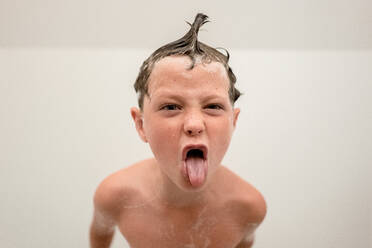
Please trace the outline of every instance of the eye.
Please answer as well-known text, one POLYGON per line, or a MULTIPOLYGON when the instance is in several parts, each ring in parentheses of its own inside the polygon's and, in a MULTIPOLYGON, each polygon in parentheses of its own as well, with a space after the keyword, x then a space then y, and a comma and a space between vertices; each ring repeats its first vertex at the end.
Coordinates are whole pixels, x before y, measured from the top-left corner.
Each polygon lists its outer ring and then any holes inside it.
POLYGON ((223 106, 219 104, 210 104, 205 107, 208 109, 218 110, 223 109, 223 106))
POLYGON ((179 107, 181 106, 179 106, 175 104, 167 104, 163 105, 160 109, 162 110, 173 111, 182 109, 179 107))

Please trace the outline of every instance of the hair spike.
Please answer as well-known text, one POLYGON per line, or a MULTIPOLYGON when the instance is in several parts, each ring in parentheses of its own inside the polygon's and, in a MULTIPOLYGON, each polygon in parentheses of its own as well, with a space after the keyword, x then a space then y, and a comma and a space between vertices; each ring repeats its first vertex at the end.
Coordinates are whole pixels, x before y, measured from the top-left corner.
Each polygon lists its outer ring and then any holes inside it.
POLYGON ((208 16, 204 14, 200 13, 198 13, 195 18, 193 23, 192 26, 193 27, 196 34, 196 37, 198 33, 201 26, 210 21, 208 21, 208 16))

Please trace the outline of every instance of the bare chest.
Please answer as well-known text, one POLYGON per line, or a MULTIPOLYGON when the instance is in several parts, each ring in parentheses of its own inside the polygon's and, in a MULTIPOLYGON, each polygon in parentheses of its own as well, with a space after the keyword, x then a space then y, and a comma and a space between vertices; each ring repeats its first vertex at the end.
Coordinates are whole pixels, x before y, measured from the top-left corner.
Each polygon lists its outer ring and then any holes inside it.
POLYGON ((165 248, 172 248, 176 247, 183 248, 206 248, 210 247, 217 248, 235 248, 244 235, 244 227, 236 218, 233 214, 221 210, 204 208, 197 211, 189 211, 186 209, 183 211, 164 211, 160 212, 143 209, 135 209, 121 216, 119 226, 120 230, 132 248, 158 247, 165 248))

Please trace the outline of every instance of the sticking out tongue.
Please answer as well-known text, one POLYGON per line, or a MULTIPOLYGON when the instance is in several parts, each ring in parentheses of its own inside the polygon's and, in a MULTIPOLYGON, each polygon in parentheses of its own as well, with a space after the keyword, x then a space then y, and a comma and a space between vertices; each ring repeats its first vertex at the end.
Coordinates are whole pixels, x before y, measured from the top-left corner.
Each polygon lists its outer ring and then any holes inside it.
POLYGON ((206 170, 207 170, 204 158, 197 156, 190 156, 185 160, 186 164, 187 172, 190 182, 192 186, 197 187, 203 184, 205 180, 206 174, 206 170))

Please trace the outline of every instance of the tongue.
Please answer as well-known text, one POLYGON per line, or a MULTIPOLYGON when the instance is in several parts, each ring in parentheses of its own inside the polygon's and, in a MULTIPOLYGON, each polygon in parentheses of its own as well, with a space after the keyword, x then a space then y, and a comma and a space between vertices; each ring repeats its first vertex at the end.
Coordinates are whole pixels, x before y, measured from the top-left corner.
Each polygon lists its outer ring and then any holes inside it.
POLYGON ((204 163, 204 159, 203 159, 199 157, 190 157, 186 159, 186 164, 187 172, 191 185, 195 187, 202 185, 205 179, 206 173, 206 169, 204 163))

